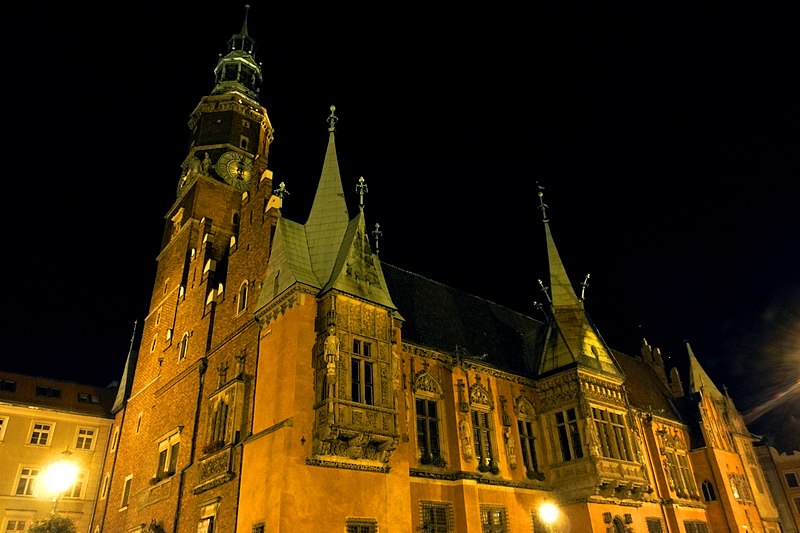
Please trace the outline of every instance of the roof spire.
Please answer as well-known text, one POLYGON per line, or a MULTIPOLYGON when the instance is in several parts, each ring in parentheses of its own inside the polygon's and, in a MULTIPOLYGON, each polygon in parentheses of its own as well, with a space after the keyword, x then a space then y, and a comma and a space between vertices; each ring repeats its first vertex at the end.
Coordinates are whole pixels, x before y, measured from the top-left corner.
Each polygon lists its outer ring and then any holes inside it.
POLYGON ((548 221, 547 215, 546 210, 548 206, 543 202, 543 194, 544 187, 538 184, 537 181, 537 186, 539 190, 538 195, 540 203, 539 208, 542 212, 543 220, 546 224, 548 221))
POLYGON ((368 192, 368 188, 366 184, 363 176, 360 177, 356 186, 356 190, 359 195, 360 200, 359 201, 359 207, 363 212, 364 208, 364 195, 368 192))
POLYGON ((245 15, 243 25, 240 33, 244 36, 248 36, 248 17, 250 6, 249 4, 245 4, 245 15))

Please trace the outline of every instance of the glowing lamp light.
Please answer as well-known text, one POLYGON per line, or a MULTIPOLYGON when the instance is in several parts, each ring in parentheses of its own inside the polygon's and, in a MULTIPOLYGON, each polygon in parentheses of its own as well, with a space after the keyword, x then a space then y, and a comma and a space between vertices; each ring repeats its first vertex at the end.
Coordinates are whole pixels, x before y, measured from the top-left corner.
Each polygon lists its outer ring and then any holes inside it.
POLYGON ((58 495, 72 486, 77 478, 78 474, 78 468, 76 464, 71 461, 65 460, 61 460, 50 465, 45 471, 43 475, 43 479, 47 490, 56 495, 58 495))
POLYGON ((559 515, 559 511, 558 507, 554 504, 549 502, 544 502, 539 508, 539 514, 541 518, 548 526, 552 524, 557 520, 559 515))

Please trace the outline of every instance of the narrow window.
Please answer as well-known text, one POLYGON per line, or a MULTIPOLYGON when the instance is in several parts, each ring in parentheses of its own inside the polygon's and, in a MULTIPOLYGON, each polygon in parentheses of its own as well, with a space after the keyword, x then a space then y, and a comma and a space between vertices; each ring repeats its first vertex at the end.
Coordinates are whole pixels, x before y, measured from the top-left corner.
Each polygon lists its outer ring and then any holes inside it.
POLYGON ((567 410, 555 413, 556 427, 563 461, 567 461, 584 457, 576 416, 576 412, 574 408, 569 408, 567 410))
POLYGON ((489 413, 485 411, 472 410, 473 434, 476 458, 479 469, 485 469, 492 466, 492 458, 493 454, 489 418, 489 413))
POLYGON ((107 497, 110 481, 110 474, 106 473, 105 476, 104 476, 100 495, 101 499, 105 499, 107 497))
POLYGON ((237 309, 237 314, 241 313, 245 311, 247 307, 248 289, 248 283, 245 281, 241 286, 239 290, 237 309))
POLYGON ((416 401, 417 429, 417 441, 422 463, 427 464, 439 462, 441 458, 439 436, 439 421, 436 401, 418 398, 416 401))
POLYGON ((188 332, 183 335, 178 347, 179 351, 178 358, 178 362, 183 361, 186 357, 188 349, 188 344, 189 336, 188 332))
POLYGON ((0 441, 3 441, 4 439, 5 432, 8 425, 9 417, 5 416, 0 416, 0 441))
POLYGON ((518 427, 520 439, 520 446, 523 462, 529 476, 534 473, 538 472, 538 465, 534 443, 535 439, 533 434, 532 423, 526 420, 518 420, 518 427))
POLYGON ((115 451, 117 447, 119 438, 119 426, 115 426, 112 435, 110 446, 110 451, 115 451))
POLYGON ((704 480, 702 484, 702 491, 705 502, 716 501, 717 500, 713 486, 709 480, 704 480))
POLYGON ((130 494, 131 490, 132 479, 132 475, 128 475, 125 479, 124 484, 121 501, 121 508, 127 508, 129 501, 130 494))
POLYGON ((369 405, 374 405, 374 394, 373 365, 371 362, 356 358, 352 358, 351 363, 351 397, 352 401, 369 405))

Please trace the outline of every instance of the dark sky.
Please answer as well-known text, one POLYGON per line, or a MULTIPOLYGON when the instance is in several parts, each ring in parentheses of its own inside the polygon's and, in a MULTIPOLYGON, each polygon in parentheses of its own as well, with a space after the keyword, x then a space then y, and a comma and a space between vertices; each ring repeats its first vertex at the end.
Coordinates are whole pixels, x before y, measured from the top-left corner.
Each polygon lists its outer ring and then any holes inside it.
MULTIPOLYGON (((543 232, 536 191, 543 184, 553 235, 575 286, 591 274, 585 306, 610 346, 636 356, 642 337, 662 349, 669 365, 678 365, 687 386, 685 340, 720 388, 726 387, 742 413, 757 407, 800 381, 800 262, 798 255, 799 108, 798 103, 796 9, 756 4, 681 2, 650 6, 624 2, 537 2, 520 11, 471 11, 465 5, 440 13, 410 3, 352 12, 282 8, 252 1, 248 28, 258 44, 265 80, 261 97, 276 131, 269 166, 290 192, 283 215, 304 223, 322 166, 330 105, 336 105, 338 155, 349 204, 356 210, 355 182, 363 175, 369 187, 365 205, 369 224, 381 224, 380 259, 537 317, 533 302, 544 300, 536 280, 547 278, 543 232)), ((106 5, 107 12, 40 5, 41 13, 9 17, 14 31, 6 32, 6 113, 11 116, 15 141, 8 140, 6 239, 2 250, 9 312, 1 323, 6 346, 3 368, 102 384, 119 378, 135 322, 146 315, 166 212, 172 203, 188 141, 188 116, 213 85, 212 70, 229 37, 242 27, 244 4, 179 2, 106 5)), ((756 433, 800 426, 800 392, 796 390, 752 425, 756 433)))

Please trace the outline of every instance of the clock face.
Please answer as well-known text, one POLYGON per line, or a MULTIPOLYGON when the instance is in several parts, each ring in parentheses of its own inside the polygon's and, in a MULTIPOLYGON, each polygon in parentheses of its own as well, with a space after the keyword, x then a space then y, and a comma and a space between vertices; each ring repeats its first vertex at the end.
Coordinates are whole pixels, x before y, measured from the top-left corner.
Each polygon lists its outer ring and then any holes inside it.
POLYGON ((215 167, 218 174, 229 184, 235 187, 243 189, 248 188, 252 173, 252 159, 242 154, 232 151, 226 151, 218 160, 215 167))

